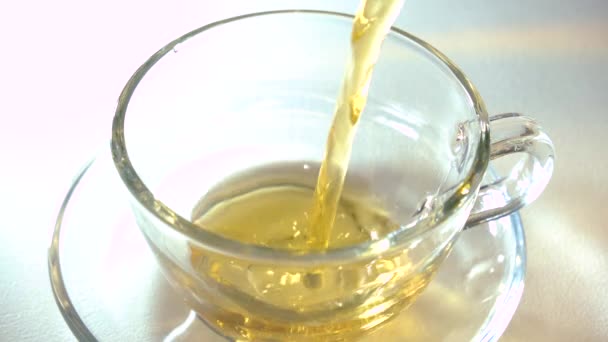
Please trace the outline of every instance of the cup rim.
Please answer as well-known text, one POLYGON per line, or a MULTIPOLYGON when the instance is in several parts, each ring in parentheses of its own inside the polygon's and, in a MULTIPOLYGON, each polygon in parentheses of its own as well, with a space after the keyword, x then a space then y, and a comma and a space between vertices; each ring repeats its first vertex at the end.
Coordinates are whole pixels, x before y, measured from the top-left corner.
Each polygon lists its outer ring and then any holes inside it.
POLYGON ((393 26, 391 32, 406 39, 429 53, 439 62, 448 68, 460 84, 473 107, 480 124, 480 136, 473 163, 464 179, 454 189, 453 193, 442 204, 448 213, 435 218, 435 224, 420 231, 415 229, 400 229, 378 240, 364 242, 346 247, 321 251, 308 251, 304 253, 242 243, 200 228, 178 214, 155 197, 138 175, 129 158, 125 142, 124 123, 129 101, 137 86, 146 74, 157 62, 178 45, 193 37, 218 26, 246 19, 270 15, 293 13, 323 15, 353 19, 353 15, 339 12, 304 9, 287 9, 258 12, 231 17, 210 23, 183 35, 161 48, 136 70, 127 83, 120 94, 112 126, 111 151, 114 164, 123 182, 140 207, 153 215, 155 219, 170 229, 187 238, 190 242, 211 252, 236 258, 276 264, 322 264, 350 262, 369 258, 399 249, 414 237, 419 237, 434 229, 442 222, 450 217, 450 213, 465 204, 471 196, 475 196, 489 162, 489 153, 490 147, 488 115, 484 104, 477 90, 460 69, 446 56, 428 43, 405 31, 393 26))

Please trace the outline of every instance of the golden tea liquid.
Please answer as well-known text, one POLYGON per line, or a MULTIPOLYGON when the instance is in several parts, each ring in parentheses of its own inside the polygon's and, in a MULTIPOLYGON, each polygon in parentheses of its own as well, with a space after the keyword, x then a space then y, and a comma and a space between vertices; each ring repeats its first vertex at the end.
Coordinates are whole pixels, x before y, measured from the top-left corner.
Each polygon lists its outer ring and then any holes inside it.
MULTIPOLYGON (((258 262, 229 257, 190 246, 190 264, 198 280, 186 274, 173 275, 178 279, 200 298, 206 300, 193 300, 192 304, 203 318, 220 329, 225 334, 249 340, 268 340, 321 341, 348 340, 365 334, 394 317, 417 297, 429 282, 436 269, 436 262, 428 265, 414 264, 406 250, 396 252, 372 259, 335 264, 324 264, 293 266, 258 262)), ((193 211, 192 222, 225 237, 250 244, 307 253, 309 247, 310 201, 314 191, 314 177, 306 177, 296 171, 297 164, 286 164, 281 174, 293 175, 291 179, 273 184, 268 177, 269 168, 252 169, 224 181, 202 198, 193 211)), ((377 239, 394 230, 396 226, 374 202, 363 196, 353 196, 347 188, 338 204, 336 217, 327 245, 331 249, 377 239)))
POLYGON ((352 143, 357 123, 366 103, 373 70, 380 53, 382 42, 400 11, 404 0, 362 0, 360 7, 354 19, 351 37, 351 58, 348 63, 340 94, 337 100, 333 121, 327 140, 324 160, 321 167, 314 195, 313 204, 310 220, 311 233, 309 244, 316 249, 323 249, 328 247, 329 238, 337 212, 351 151, 352 143))
MULTIPOLYGON (((313 195, 313 189, 294 185, 282 185, 258 189, 224 201, 215 205, 201 216, 192 218, 194 223, 225 237, 245 243, 281 249, 293 250, 303 252, 308 250, 311 230, 310 209, 310 200, 313 195)), ((376 240, 399 227, 384 216, 381 208, 375 208, 372 204, 361 200, 344 198, 336 206, 336 217, 327 242, 327 248, 339 248, 371 240, 376 240)))

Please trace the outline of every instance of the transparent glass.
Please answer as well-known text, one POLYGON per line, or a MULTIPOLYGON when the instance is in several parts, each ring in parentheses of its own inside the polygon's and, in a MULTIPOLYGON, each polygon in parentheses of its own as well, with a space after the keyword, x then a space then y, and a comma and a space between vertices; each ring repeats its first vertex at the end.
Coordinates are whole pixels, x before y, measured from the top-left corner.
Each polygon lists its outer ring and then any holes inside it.
MULTIPOLYGON (((59 309, 78 341, 192 341, 221 342, 226 340, 203 323, 163 278, 155 258, 138 228, 133 214, 129 207, 129 194, 117 174, 108 150, 104 149, 77 175, 58 216, 53 241, 49 249, 49 268, 52 287, 59 309)), ((519 215, 515 214, 482 224, 459 234, 457 242, 428 287, 410 307, 376 333, 363 338, 361 342, 444 341, 496 341, 511 319, 522 294, 526 261, 524 234, 519 215)))
POLYGON ((303 254, 242 243, 219 236, 190 222, 193 209, 201 198, 225 196, 226 180, 246 170, 265 169, 254 182, 240 181, 239 193, 286 183, 313 187, 349 47, 351 16, 317 11, 277 11, 242 16, 211 24, 179 38, 154 54, 135 74, 122 92, 113 125, 112 148, 113 160, 125 184, 133 196, 133 208, 138 223, 170 282, 206 322, 230 338, 264 340, 327 340, 350 339, 381 326, 406 308, 426 287, 469 218, 490 159, 522 151, 525 157, 509 170, 509 174, 483 187, 469 224, 484 222, 511 213, 540 194, 551 175, 553 155, 551 142, 532 120, 516 115, 503 115, 489 121, 482 101, 472 85, 448 59, 426 43, 396 28, 387 37, 373 78, 368 104, 361 118, 345 186, 345 195, 367 198, 380 207, 400 228, 375 240, 347 247, 303 254))

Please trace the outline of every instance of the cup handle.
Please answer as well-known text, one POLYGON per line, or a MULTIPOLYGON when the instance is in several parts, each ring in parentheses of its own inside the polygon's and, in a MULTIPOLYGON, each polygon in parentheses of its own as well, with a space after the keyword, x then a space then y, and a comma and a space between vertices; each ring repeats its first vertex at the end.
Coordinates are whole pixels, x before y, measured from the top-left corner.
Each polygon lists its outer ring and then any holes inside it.
POLYGON ((490 117, 490 165, 494 164, 497 158, 518 153, 523 154, 523 158, 509 168, 506 175, 499 174, 496 180, 481 185, 475 205, 466 223, 465 227, 467 228, 511 214, 537 198, 545 188, 552 176, 555 154, 552 142, 548 136, 533 119, 517 113, 505 113, 490 117))

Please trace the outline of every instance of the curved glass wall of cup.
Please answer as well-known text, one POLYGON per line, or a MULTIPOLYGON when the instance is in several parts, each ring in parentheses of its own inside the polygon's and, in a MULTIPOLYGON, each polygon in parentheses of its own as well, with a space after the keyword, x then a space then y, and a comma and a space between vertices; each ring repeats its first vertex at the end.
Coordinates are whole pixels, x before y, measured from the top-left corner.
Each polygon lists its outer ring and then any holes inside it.
MULTIPOLYGON (((214 241, 214 247, 241 254, 251 249, 200 232, 188 222, 193 206, 212 186, 230 174, 259 165, 293 161, 316 166, 321 160, 326 136, 348 51, 350 17, 331 13, 289 11, 251 16, 218 24, 192 33, 187 40, 180 40, 161 50, 128 85, 130 98, 120 100, 128 108, 124 123, 124 133, 120 128, 115 135, 125 133, 125 141, 118 140, 113 147, 125 142, 134 169, 124 168, 124 157, 119 158, 119 170, 144 209, 155 213, 166 223, 176 222, 188 236, 196 230, 197 242, 214 241), (144 183, 129 183, 134 179, 144 183)), ((349 173, 351 183, 365 183, 365 191, 377 198, 389 209, 391 218, 405 226, 415 226, 418 210, 427 208, 434 215, 454 213, 446 208, 469 206, 487 162, 486 112, 473 88, 456 67, 431 47, 404 32, 394 31, 384 45, 383 56, 377 66, 367 110, 364 114, 355 143, 349 173)), ((342 256, 357 258, 368 248, 364 246, 342 256)))

